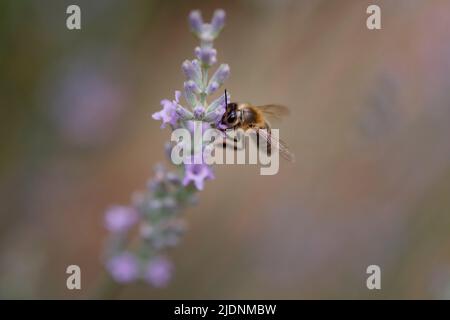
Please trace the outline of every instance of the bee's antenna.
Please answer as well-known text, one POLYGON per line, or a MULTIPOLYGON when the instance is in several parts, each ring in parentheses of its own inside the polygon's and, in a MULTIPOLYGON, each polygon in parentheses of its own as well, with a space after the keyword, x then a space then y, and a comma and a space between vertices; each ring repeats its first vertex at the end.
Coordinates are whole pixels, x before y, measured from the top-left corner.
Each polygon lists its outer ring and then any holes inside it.
POLYGON ((227 91, 225 88, 225 107, 229 106, 228 105, 227 96, 227 91))

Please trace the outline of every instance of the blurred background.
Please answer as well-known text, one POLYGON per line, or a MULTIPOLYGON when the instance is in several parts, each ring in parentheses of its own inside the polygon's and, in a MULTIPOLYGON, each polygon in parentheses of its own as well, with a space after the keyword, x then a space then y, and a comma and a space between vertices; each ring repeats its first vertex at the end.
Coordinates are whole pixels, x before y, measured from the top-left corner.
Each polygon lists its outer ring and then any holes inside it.
POLYGON ((403 0, 391 1, 341 0, 155 1, 146 0, 24 1, 4 0, 0 2, 0 128, 3 139, 0 150, 0 298, 85 298, 104 272, 100 257, 107 234, 103 226, 103 211, 113 204, 129 204, 133 192, 144 188, 155 164, 165 159, 163 146, 171 134, 149 116, 160 108, 159 100, 173 97, 174 90, 181 89, 184 78, 180 66, 185 59, 192 59, 197 41, 188 30, 187 15, 191 9, 201 9, 207 21, 216 7, 227 10, 227 25, 216 42, 219 62, 230 64, 232 76, 225 85, 235 100, 261 104, 275 102, 289 106, 293 114, 280 125, 280 132, 298 157, 295 164, 283 162, 276 176, 260 176, 258 166, 216 166, 216 179, 208 182, 198 204, 184 213, 190 228, 179 247, 169 253, 176 266, 173 282, 165 289, 153 289, 143 284, 126 286, 116 298, 156 299, 160 298, 199 299, 403 298, 450 299, 450 2, 446 0, 403 0), (69 291, 66 287, 66 266, 76 264, 82 268, 82 291, 69 291), (82 13, 82 31, 69 31, 66 27, 66 7, 78 3, 82 13), (379 4, 382 11, 382 31, 369 31, 366 27, 367 5, 379 4), (382 290, 369 291, 366 287, 366 268, 373 263, 382 269, 382 290))

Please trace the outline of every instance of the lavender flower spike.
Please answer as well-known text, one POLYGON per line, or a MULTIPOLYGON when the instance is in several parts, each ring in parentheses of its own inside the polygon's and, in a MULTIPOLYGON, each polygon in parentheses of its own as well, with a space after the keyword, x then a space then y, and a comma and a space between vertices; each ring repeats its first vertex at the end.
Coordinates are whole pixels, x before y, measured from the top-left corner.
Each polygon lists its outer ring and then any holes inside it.
MULTIPOLYGON (((185 228, 180 216, 183 209, 197 203, 197 192, 204 189, 206 180, 214 179, 213 168, 202 161, 205 149, 201 149, 202 137, 198 139, 193 139, 195 155, 189 154, 185 155, 186 162, 179 165, 176 171, 170 172, 162 166, 157 166, 154 178, 149 182, 146 190, 135 195, 130 207, 118 206, 112 207, 105 213, 105 225, 110 233, 110 240, 105 251, 105 263, 107 271, 116 282, 125 283, 141 280, 157 288, 166 286, 173 276, 174 267, 165 255, 165 250, 178 244, 185 228), (137 240, 130 234, 133 229, 139 232, 137 240)), ((210 23, 204 23, 200 11, 192 11, 189 16, 190 28, 200 41, 200 45, 195 48, 196 59, 186 60, 182 63, 182 70, 186 77, 183 95, 186 104, 180 101, 182 93, 176 90, 174 100, 161 99, 162 110, 153 113, 152 118, 162 122, 161 129, 168 125, 171 129, 186 128, 192 132, 196 129, 204 130, 220 127, 220 121, 225 111, 225 100, 223 95, 208 104, 208 97, 221 87, 230 74, 230 67, 226 64, 221 64, 209 80, 208 69, 217 62, 217 52, 212 45, 224 25, 226 13, 222 10, 216 10, 210 23)), ((171 155, 166 146, 166 154, 171 155)))

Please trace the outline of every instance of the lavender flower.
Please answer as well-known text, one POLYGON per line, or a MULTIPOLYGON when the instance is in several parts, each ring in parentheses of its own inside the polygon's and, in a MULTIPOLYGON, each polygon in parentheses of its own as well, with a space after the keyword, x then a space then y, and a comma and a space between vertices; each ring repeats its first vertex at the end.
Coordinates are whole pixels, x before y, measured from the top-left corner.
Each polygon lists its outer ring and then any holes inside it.
POLYGON ((217 53, 217 52, 214 48, 204 47, 196 47, 195 49, 195 53, 197 57, 202 63, 204 66, 209 67, 216 63, 217 59, 216 57, 217 53))
POLYGON ((202 33, 204 23, 202 18, 201 13, 199 10, 193 10, 189 15, 189 20, 191 28, 192 31, 198 35, 202 33))
MULTIPOLYGON (((148 183, 145 191, 134 195, 131 207, 112 207, 105 213, 105 226, 111 233, 111 238, 108 246, 106 267, 114 280, 121 283, 127 283, 141 278, 154 287, 165 287, 172 277, 173 271, 172 263, 162 255, 165 249, 177 245, 185 230, 185 222, 178 217, 184 208, 197 203, 197 191, 204 189, 205 181, 214 179, 212 167, 203 162, 203 154, 205 150, 201 148, 200 152, 185 156, 191 161, 178 166, 180 174, 168 171, 162 166, 156 166, 155 175, 148 183), (129 242, 131 228, 138 224, 139 240, 132 248, 129 242)), ((196 130, 205 130, 213 127, 217 128, 225 110, 224 94, 208 105, 207 97, 218 90, 230 74, 230 67, 225 64, 220 65, 208 82, 208 70, 217 62, 217 51, 213 47, 213 42, 224 25, 225 14, 224 10, 216 10, 211 23, 204 23, 200 11, 192 11, 189 16, 190 28, 200 41, 200 46, 195 48, 196 59, 186 60, 182 63, 182 70, 186 77, 184 84, 184 93, 176 91, 174 100, 165 99, 161 101, 162 109, 152 114, 153 119, 162 121, 161 128, 169 124, 171 129, 186 128, 192 132, 196 130), (187 103, 185 108, 180 100, 182 94, 187 103)), ((201 141, 194 141, 195 145, 201 141)))
POLYGON ((120 283, 128 283, 133 281, 137 279, 138 275, 138 262, 135 256, 128 252, 124 252, 119 255, 115 256, 107 263, 107 267, 110 273, 114 280, 120 283))
POLYGON ((220 9, 215 11, 212 19, 211 26, 211 31, 214 35, 218 35, 218 34, 222 29, 223 28, 225 23, 225 19, 226 15, 224 10, 223 10, 220 9))
POLYGON ((176 91, 175 94, 175 100, 171 101, 167 99, 162 100, 160 104, 164 107, 161 111, 157 112, 152 115, 152 118, 156 120, 162 120, 163 124, 162 122, 161 128, 164 128, 166 124, 170 124, 175 127, 177 120, 178 122, 178 114, 176 111, 179 106, 179 100, 181 93, 180 91, 176 91))
POLYGON ((198 102, 196 94, 199 94, 201 91, 197 84, 194 81, 190 80, 184 83, 185 95, 186 100, 190 105, 191 107, 195 107, 198 103, 198 102))
POLYGON ((227 64, 223 64, 219 66, 219 67, 212 77, 206 90, 207 90, 207 94, 209 95, 215 92, 225 81, 228 77, 230 73, 230 69, 228 65, 227 64))
POLYGON ((187 186, 189 183, 193 182, 195 186, 198 190, 203 190, 204 186, 204 180, 214 179, 214 175, 210 166, 205 163, 201 163, 197 164, 195 163, 185 165, 185 170, 186 168, 185 175, 183 181, 183 185, 187 186))
POLYGON ((107 211, 105 215, 105 225, 107 229, 111 232, 125 232, 137 222, 138 218, 138 214, 134 209, 130 207, 118 206, 114 206, 107 211))
POLYGON ((190 80, 194 81, 198 87, 202 87, 202 80, 201 69, 200 64, 198 60, 194 60, 192 61, 186 60, 182 65, 182 69, 187 79, 190 80))
POLYGON ((197 105, 194 109, 194 118, 197 120, 202 120, 205 114, 205 108, 202 106, 201 105, 197 105))
POLYGON ((144 277, 147 282, 152 285, 156 287, 165 287, 169 282, 172 276, 173 265, 170 261, 162 257, 158 257, 150 261, 146 269, 144 277))
POLYGON ((194 33, 201 41, 202 45, 210 45, 218 35, 222 29, 225 23, 225 19, 226 15, 224 10, 219 9, 214 12, 213 17, 211 23, 204 23, 201 14, 198 10, 192 11, 189 16, 189 21, 191 29, 194 33))

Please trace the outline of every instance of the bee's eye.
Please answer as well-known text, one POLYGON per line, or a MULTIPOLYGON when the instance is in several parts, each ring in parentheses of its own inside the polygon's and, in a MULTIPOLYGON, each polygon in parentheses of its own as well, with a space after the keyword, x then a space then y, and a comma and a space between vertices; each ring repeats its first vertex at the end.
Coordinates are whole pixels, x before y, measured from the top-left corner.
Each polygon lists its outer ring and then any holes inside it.
POLYGON ((234 111, 230 113, 227 118, 227 122, 230 124, 234 123, 235 122, 237 117, 236 116, 236 111, 235 113, 234 111))

